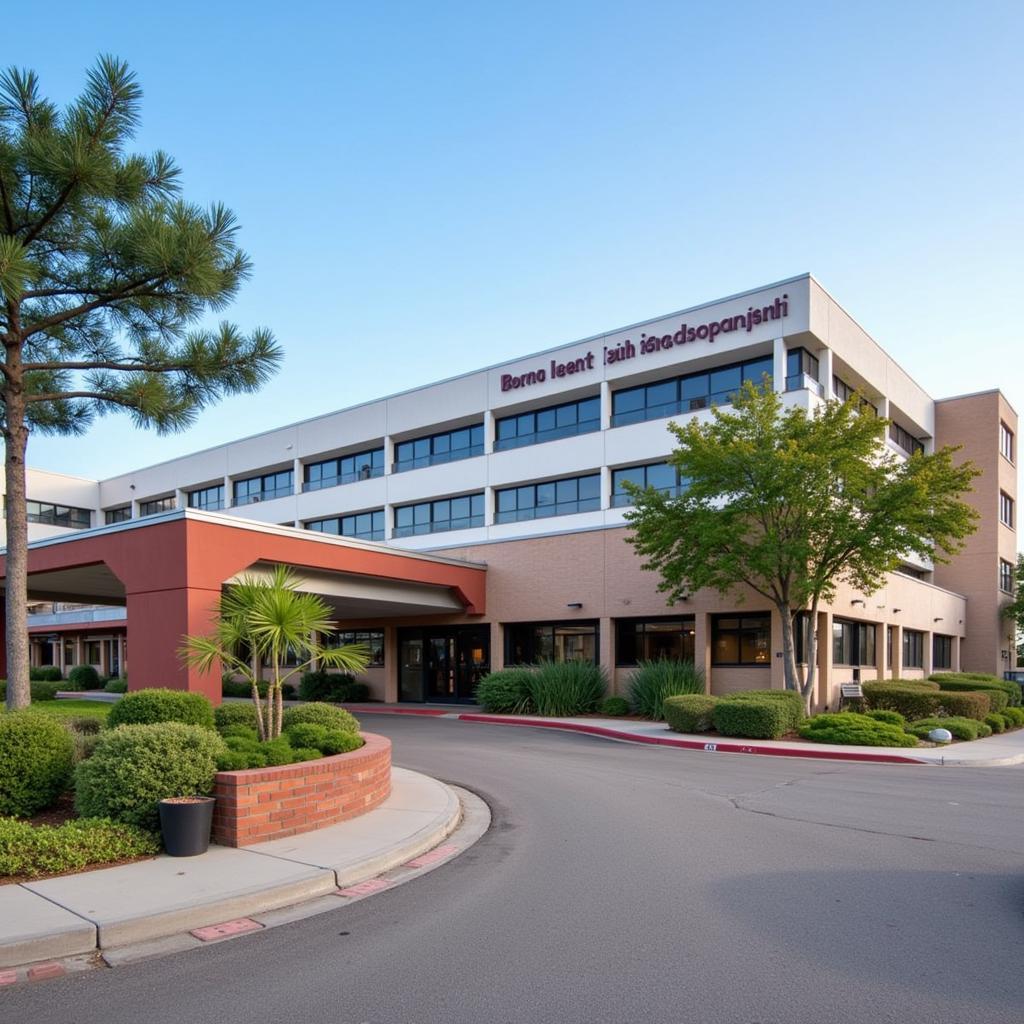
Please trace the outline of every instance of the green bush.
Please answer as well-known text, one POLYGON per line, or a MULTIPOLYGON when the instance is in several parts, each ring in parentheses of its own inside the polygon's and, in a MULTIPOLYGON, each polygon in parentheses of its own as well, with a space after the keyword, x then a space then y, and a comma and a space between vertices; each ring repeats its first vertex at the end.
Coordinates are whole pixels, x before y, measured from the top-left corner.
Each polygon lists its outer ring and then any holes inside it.
POLYGON ((999 685, 982 681, 953 678, 933 678, 938 682, 941 691, 948 692, 983 692, 988 694, 992 710, 998 712, 1005 708, 1011 703, 1012 691, 1008 690, 1006 686, 1015 687, 1019 693, 1020 687, 1014 684, 999 685))
POLYGON ((994 734, 999 734, 1005 732, 1007 728, 1007 720, 1003 715, 996 712, 992 712, 983 719, 984 723, 989 726, 994 734))
POLYGON ((531 702, 537 714, 547 716, 572 716, 592 712, 603 697, 607 688, 604 670, 593 662, 578 660, 561 662, 543 661, 527 680, 531 702))
POLYGON ((74 743, 74 760, 76 764, 90 757, 98 743, 102 725, 101 719, 92 717, 79 716, 62 719, 62 723, 69 733, 74 743))
MULTIPOLYGON (((317 701, 344 702, 352 699, 351 695, 353 688, 357 685, 353 676, 346 673, 332 673, 325 670, 304 672, 298 687, 298 698, 304 701, 317 701)), ((357 684, 361 687, 368 690, 363 684, 357 684)))
POLYGON ((960 716, 981 719, 991 710, 988 694, 976 692, 946 692, 916 687, 892 686, 886 683, 869 682, 862 685, 867 706, 872 710, 882 709, 896 711, 911 721, 927 717, 944 716, 960 716))
POLYGON ((105 692, 112 693, 123 694, 127 692, 128 680, 124 678, 111 678, 106 681, 103 688, 105 692))
POLYGON ((629 681, 629 697, 631 705, 638 715, 656 721, 663 720, 664 701, 669 697, 687 694, 705 694, 706 683, 703 671, 697 668, 693 662, 670 659, 659 659, 651 661, 641 661, 629 681))
POLYGON ((214 726, 214 712, 210 701, 202 694, 166 689, 144 689, 127 694, 112 706, 107 722, 111 728, 127 724, 152 724, 162 722, 176 722, 201 726, 212 730, 214 726))
POLYGON ((616 717, 629 714, 631 708, 629 702, 624 698, 617 696, 609 696, 604 699, 598 704, 597 709, 598 713, 605 716, 616 717))
MULTIPOLYGON (((36 682, 30 682, 30 698, 32 702, 50 701, 55 700, 59 688, 57 684, 51 682, 41 681, 36 682)), ((0 704, 6 700, 6 680, 0 680, 0 704)))
POLYGON ((159 854, 160 840, 152 833, 132 826, 103 819, 81 819, 68 821, 58 826, 37 826, 10 818, 0 818, 0 876, 36 877, 43 875, 77 871, 90 866, 142 856, 159 854))
POLYGON ((286 708, 283 717, 283 728, 286 730, 292 726, 306 722, 323 725, 329 729, 336 729, 349 732, 358 733, 359 729, 359 724, 355 717, 345 710, 328 704, 318 703, 310 703, 286 708))
POLYGON ((361 736, 356 733, 335 729, 330 729, 318 747, 325 757, 349 752, 363 746, 365 742, 361 736))
POLYGON ((75 751, 74 739, 61 721, 48 715, 27 709, 17 712, 0 714, 0 816, 28 817, 49 806, 66 790, 71 780, 75 751))
POLYGON ((1010 728, 1016 728, 1024 725, 1024 708, 1011 706, 1004 709, 1001 713, 1010 723, 1010 728))
POLYGON ((301 722, 290 727, 286 731, 287 739, 293 748, 313 747, 318 749, 326 736, 328 729, 323 725, 310 722, 301 722))
POLYGON ((1020 684, 991 674, 963 672, 957 673, 948 672, 932 674, 929 679, 936 682, 943 689, 948 688, 943 684, 961 682, 982 684, 976 687, 966 687, 973 689, 982 689, 990 687, 1000 689, 1006 693, 1008 698, 1008 706, 1022 706, 1022 688, 1020 684))
POLYGON ((905 717, 897 712, 883 709, 879 709, 866 712, 867 717, 876 721, 896 726, 902 729, 905 727, 906 721, 905 717))
POLYGON ((240 723, 229 724, 218 730, 225 740, 239 738, 252 742, 258 742, 258 732, 256 728, 240 723))
POLYGON ((713 725, 713 712, 720 699, 704 694, 685 694, 666 698, 663 709, 663 717, 671 730, 682 733, 696 733, 709 731, 713 725))
POLYGON ((766 739, 778 739, 789 730, 791 718, 789 710, 782 702, 769 700, 733 699, 729 697, 718 701, 712 712, 712 720, 716 730, 723 736, 766 739))
POLYGON ((888 679, 871 681, 871 685, 877 687, 891 687, 908 688, 930 690, 934 691, 939 689, 938 683, 927 679, 903 679, 896 677, 888 679))
POLYGON ((255 731, 258 730, 258 719, 255 705, 249 701, 245 703, 236 703, 222 704, 214 710, 214 723, 217 730, 223 733, 226 727, 234 725, 244 725, 255 731))
POLYGON ((102 689, 103 682, 96 669, 90 665, 77 665, 69 670, 65 690, 81 691, 102 689))
POLYGON ((927 739, 930 731, 937 728, 947 729, 956 739, 965 740, 973 740, 991 735, 991 729, 984 722, 971 718, 952 716, 934 716, 909 723, 906 727, 907 732, 922 739, 927 739))
POLYGON ((786 732, 796 731, 804 716, 805 703, 803 697, 798 692, 787 690, 750 690, 730 693, 726 699, 762 701, 776 702, 783 707, 786 718, 786 732))
POLYGON ((535 673, 534 669, 522 667, 512 667, 488 673, 478 684, 475 691, 475 698, 485 712, 496 714, 525 714, 534 713, 535 709, 532 704, 530 693, 530 679, 535 673))
MULTIPOLYGON (((247 698, 252 698, 252 687, 249 682, 233 681, 230 676, 226 675, 222 677, 222 697, 247 698)), ((296 687, 291 683, 285 683, 282 687, 282 697, 286 700, 294 699, 296 695, 296 687)), ((269 684, 265 681, 261 681, 257 687, 259 695, 264 699, 267 695, 269 684)))
POLYGON ((153 830, 158 829, 158 801, 164 798, 178 796, 208 795, 212 789, 218 758, 225 750, 224 742, 211 728, 173 721, 163 721, 150 724, 126 725, 104 731, 92 756, 76 768, 76 809, 84 817, 107 817, 153 830))
POLYGON ((63 678, 59 666, 37 666, 30 668, 30 680, 34 681, 55 682, 61 682, 63 678))
POLYGON ((851 712, 814 715, 799 726, 799 734, 812 742, 837 744, 893 747, 917 747, 917 738, 907 734, 899 724, 851 712))

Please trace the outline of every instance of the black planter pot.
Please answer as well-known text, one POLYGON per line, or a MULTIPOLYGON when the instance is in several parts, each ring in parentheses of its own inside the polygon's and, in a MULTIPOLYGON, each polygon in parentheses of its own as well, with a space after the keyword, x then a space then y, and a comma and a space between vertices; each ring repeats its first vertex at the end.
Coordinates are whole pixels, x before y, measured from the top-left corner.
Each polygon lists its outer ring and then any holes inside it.
POLYGON ((162 800, 159 804, 159 812, 162 834, 166 853, 171 856, 182 857, 199 855, 206 852, 209 845, 215 800, 212 796, 180 802, 172 800, 162 800))

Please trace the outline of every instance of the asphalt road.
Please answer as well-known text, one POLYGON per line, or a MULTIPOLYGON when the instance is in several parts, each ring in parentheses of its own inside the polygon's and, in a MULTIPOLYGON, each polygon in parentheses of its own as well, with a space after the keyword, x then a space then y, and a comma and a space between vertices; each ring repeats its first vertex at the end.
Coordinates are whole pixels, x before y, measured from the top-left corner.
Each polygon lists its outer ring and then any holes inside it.
POLYGON ((112 970, 95 971, 0 992, 1 1024, 244 1024, 563 1024, 634 1021, 715 1024, 1020 1024, 1024 1016, 1024 773, 1019 769, 967 769, 858 765, 641 747, 581 736, 438 720, 367 716, 366 726, 393 738, 396 763, 472 788, 491 803, 493 830, 458 860, 404 886, 328 914, 196 951, 112 970))

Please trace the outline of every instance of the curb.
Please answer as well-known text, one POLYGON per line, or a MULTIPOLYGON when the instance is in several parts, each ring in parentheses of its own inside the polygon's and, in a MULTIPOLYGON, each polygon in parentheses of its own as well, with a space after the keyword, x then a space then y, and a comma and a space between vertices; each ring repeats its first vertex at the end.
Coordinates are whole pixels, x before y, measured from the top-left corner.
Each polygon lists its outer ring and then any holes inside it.
POLYGON ((485 724, 556 730, 586 734, 622 742, 722 753, 734 753, 840 761, 942 767, 1005 767, 1024 763, 1024 753, 984 759, 955 758, 941 754, 937 760, 904 754, 892 754, 875 751, 840 751, 798 747, 773 747, 731 740, 708 741, 670 736, 647 736, 598 725, 542 719, 533 720, 480 713, 448 712, 436 709, 375 708, 364 704, 344 705, 353 714, 386 714, 434 717, 485 724))

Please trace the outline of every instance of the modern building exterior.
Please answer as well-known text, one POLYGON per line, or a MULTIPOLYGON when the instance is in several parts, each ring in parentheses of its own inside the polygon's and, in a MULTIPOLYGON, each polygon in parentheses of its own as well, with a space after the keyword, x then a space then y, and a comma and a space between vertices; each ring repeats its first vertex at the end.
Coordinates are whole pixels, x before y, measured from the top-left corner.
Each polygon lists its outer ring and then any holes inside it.
POLYGON ((943 567, 910 560, 874 595, 843 588, 819 617, 819 707, 834 703, 839 682, 960 668, 999 673, 1015 665, 1011 626, 999 616, 1012 591, 1016 555, 1017 415, 998 390, 936 401, 878 346, 813 278, 806 275, 104 480, 93 481, 30 470, 28 490, 38 580, 29 585, 40 612, 31 618, 33 663, 93 663, 106 675, 132 668, 130 684, 209 687, 164 658, 158 680, 140 665, 139 645, 153 646, 139 623, 155 621, 140 592, 100 576, 79 551, 110 566, 126 544, 144 553, 157 527, 168 528, 187 563, 214 533, 238 555, 197 586, 182 582, 186 612, 168 616, 179 626, 202 620, 201 606, 242 571, 258 571, 287 548, 310 586, 333 601, 345 639, 365 639, 375 656, 367 677, 375 697, 391 700, 470 700, 477 681, 487 670, 546 657, 597 659, 620 691, 638 660, 665 655, 692 658, 705 668, 712 693, 782 684, 780 621, 761 597, 700 592, 670 607, 626 541, 627 480, 673 491, 681 485, 664 461, 672 448, 668 420, 707 416, 745 381, 770 378, 786 404, 804 407, 857 392, 873 412, 892 420, 886 445, 898 458, 953 442, 983 470, 970 499, 982 516, 965 553, 943 567), (484 589, 470 600, 458 579, 463 565, 484 589), (368 559, 374 564, 372 587, 356 566, 368 559))

